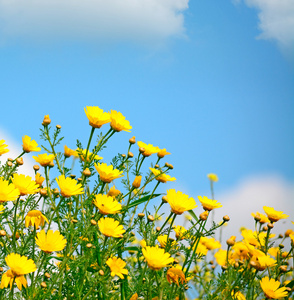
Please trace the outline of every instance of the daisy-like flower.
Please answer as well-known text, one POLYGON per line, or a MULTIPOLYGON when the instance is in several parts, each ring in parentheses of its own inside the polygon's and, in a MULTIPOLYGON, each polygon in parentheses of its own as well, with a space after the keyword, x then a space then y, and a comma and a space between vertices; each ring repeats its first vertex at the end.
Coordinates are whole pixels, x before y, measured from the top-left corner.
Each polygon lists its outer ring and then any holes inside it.
POLYGON ((157 153, 161 150, 156 146, 155 148, 152 144, 145 144, 144 142, 140 141, 137 142, 137 143, 140 148, 144 148, 144 152, 142 154, 143 156, 148 157, 153 154, 156 153, 157 153))
POLYGON ((214 239, 216 238, 210 237, 212 238, 205 237, 201 237, 201 240, 199 241, 205 245, 208 250, 212 250, 216 249, 221 248, 221 243, 218 241, 214 239))
POLYGON ((171 153, 166 151, 165 147, 164 149, 159 149, 158 153, 157 151, 157 156, 160 158, 162 158, 166 155, 170 155, 171 153))
POLYGON ((36 266, 33 260, 21 255, 13 253, 10 253, 5 259, 5 260, 7 264, 10 268, 7 272, 2 275, 0 288, 2 289, 7 287, 9 284, 11 290, 14 281, 17 285, 18 289, 21 290, 23 285, 25 287, 27 286, 27 282, 24 276, 24 275, 28 274, 37 270, 36 266))
POLYGON ((123 268, 126 266, 126 262, 119 258, 115 257, 110 257, 106 262, 106 263, 109 267, 111 271, 111 276, 118 276, 122 279, 124 279, 124 275, 123 274, 127 275, 128 274, 128 270, 123 268))
POLYGON ((130 132, 130 129, 132 129, 132 125, 131 127, 129 121, 125 120, 125 118, 121 113, 114 110, 111 110, 110 117, 111 121, 110 125, 112 129, 118 132, 122 131, 123 130, 129 132, 130 132))
POLYGON ((98 222, 98 227, 102 234, 108 237, 121 237, 122 235, 125 231, 122 225, 119 224, 119 222, 112 218, 101 218, 98 222))
POLYGON ((173 267, 171 268, 169 268, 167 272, 167 279, 170 284, 172 283, 176 283, 179 287, 179 279, 181 283, 182 284, 187 281, 185 277, 184 273, 181 269, 173 267))
POLYGON ((259 222, 260 224, 269 223, 270 221, 267 217, 267 216, 258 212, 254 213, 251 213, 251 215, 253 218, 257 218, 260 219, 259 222))
POLYGON ((246 300, 245 296, 239 291, 236 292, 232 291, 231 295, 234 300, 246 300))
POLYGON ((288 293, 285 287, 283 287, 279 288, 280 284, 280 282, 273 279, 269 279, 269 277, 267 276, 263 278, 262 278, 260 282, 261 287, 267 298, 272 299, 280 299, 286 297, 287 297, 288 293))
POLYGON ((36 184, 40 185, 38 186, 41 187, 43 182, 44 182, 45 178, 40 175, 40 173, 36 173, 35 178, 35 179, 36 184))
POLYGON ((75 150, 68 148, 65 144, 64 146, 64 156, 67 158, 71 156, 73 156, 77 157, 78 155, 76 151, 77 150, 75 150))
MULTIPOLYGON (((157 239, 160 244, 161 247, 164 248, 166 247, 167 241, 168 236, 166 235, 159 235, 157 239)), ((176 241, 172 241, 170 245, 172 246, 176 245, 176 241)))
POLYGON ((149 246, 144 247, 146 248, 142 248, 142 251, 145 258, 150 269, 155 270, 159 270, 167 266, 175 260, 169 256, 171 255, 163 250, 165 249, 160 248, 157 246, 153 247, 149 246))
POLYGON ((10 151, 10 150, 5 147, 8 147, 8 145, 4 144, 5 142, 5 140, 0 140, 0 157, 3 153, 4 154, 10 151))
POLYGON ((109 183, 113 181, 113 180, 124 176, 125 175, 120 175, 124 172, 113 168, 113 165, 109 165, 108 167, 106 163, 99 163, 94 165, 98 173, 99 173, 100 179, 102 182, 109 183))
MULTIPOLYGON (((86 154, 87 150, 85 149, 81 150, 83 149, 78 149, 76 150, 77 156, 78 157, 80 157, 82 161, 85 161, 86 154)), ((92 158, 93 154, 93 153, 89 151, 88 151, 86 160, 89 161, 91 160, 89 159, 100 160, 104 158, 102 157, 98 156, 100 155, 96 155, 93 157, 92 158)))
POLYGON ((159 170, 154 168, 149 168, 154 175, 155 175, 155 179, 160 182, 162 183, 166 183, 168 181, 174 181, 177 179, 174 177, 170 177, 172 176, 163 173, 159 170))
POLYGON ((107 112, 104 112, 103 110, 96 106, 86 106, 86 108, 84 108, 84 110, 89 121, 89 125, 93 127, 94 128, 101 128, 101 126, 111 121, 110 116, 111 115, 107 112))
POLYGON ((122 205, 112 197, 107 195, 97 194, 99 195, 95 195, 95 198, 93 202, 95 206, 99 209, 99 213, 104 214, 102 215, 115 214, 121 211, 122 205))
POLYGON ((185 227, 178 225, 174 227, 173 227, 177 239, 181 239, 181 240, 185 238, 186 237, 188 237, 188 234, 186 234, 187 230, 186 231, 185 227))
POLYGON ((43 252, 47 253, 51 253, 55 251, 62 251, 65 247, 67 242, 63 235, 62 236, 58 230, 54 232, 52 231, 54 230, 48 230, 47 234, 46 235, 45 230, 41 230, 37 235, 35 239, 36 243, 43 252))
POLYGON ((176 214, 179 215, 186 211, 191 210, 197 207, 195 200, 191 196, 189 199, 189 196, 179 191, 177 192, 176 193, 175 189, 171 189, 167 191, 167 196, 166 194, 167 201, 170 205, 171 207, 171 211, 176 214))
POLYGON ((16 200, 19 196, 20 194, 19 190, 15 187, 15 185, 1 178, 0 179, 0 203, 6 202, 8 201, 12 201, 16 200))
POLYGON ((285 214, 284 215, 282 211, 277 211, 273 208, 271 207, 263 206, 263 208, 265 212, 267 215, 268 219, 272 222, 276 222, 281 219, 284 219, 289 217, 289 216, 285 214))
POLYGON ((39 190, 39 186, 30 176, 26 176, 22 174, 16 174, 16 172, 13 176, 12 182, 14 185, 19 191, 21 196, 30 194, 34 194, 38 192, 39 190))
POLYGON ((25 151, 26 153, 33 152, 31 151, 37 152, 41 151, 41 150, 40 146, 39 148, 37 142, 35 140, 31 140, 31 137, 30 137, 26 135, 22 137, 22 141, 23 143, 22 148, 23 146, 23 151, 25 151))
POLYGON ((217 175, 213 173, 209 173, 208 175, 207 173, 207 177, 210 181, 214 182, 217 182, 218 180, 218 176, 217 175))
POLYGON ((196 244, 193 249, 195 249, 196 245, 197 247, 195 253, 201 256, 203 256, 207 255, 208 251, 208 249, 204 244, 200 242, 200 243, 197 244, 199 245, 196 244))
POLYGON ((79 195, 85 193, 81 184, 77 182, 78 181, 69 177, 65 178, 65 176, 64 175, 60 175, 57 179, 56 177, 56 181, 61 191, 61 194, 62 196, 67 198, 75 195, 79 195))
POLYGON ((122 193, 117 189, 116 190, 115 186, 112 186, 109 190, 107 194, 108 196, 115 197, 119 195, 120 194, 122 193))
POLYGON ((216 201, 218 200, 212 200, 207 198, 209 197, 203 196, 204 197, 198 196, 198 198, 202 205, 204 210, 210 211, 216 208, 219 208, 223 206, 218 202, 216 201))
POLYGON ((48 219, 38 210, 32 210, 28 212, 26 217, 25 218, 25 226, 27 227, 31 226, 35 226, 37 230, 38 228, 39 230, 39 225, 44 226, 45 222, 49 223, 48 219))
POLYGON ((216 260, 217 263, 221 266, 225 266, 226 264, 227 255, 227 251, 222 249, 219 249, 215 254, 214 256, 216 260))
POLYGON ((41 166, 45 167, 50 165, 53 161, 55 157, 53 154, 49 154, 49 156, 46 152, 45 154, 40 154, 37 156, 33 156, 33 157, 37 163, 38 162, 41 166))

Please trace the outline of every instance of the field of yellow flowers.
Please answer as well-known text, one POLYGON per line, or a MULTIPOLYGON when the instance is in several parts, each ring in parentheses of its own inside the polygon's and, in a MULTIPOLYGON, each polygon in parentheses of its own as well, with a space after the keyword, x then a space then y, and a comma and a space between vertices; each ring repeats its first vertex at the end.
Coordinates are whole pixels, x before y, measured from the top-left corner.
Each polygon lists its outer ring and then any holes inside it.
MULTIPOLYGON (((219 180, 216 174, 207 174, 211 187, 210 195, 202 195, 195 198, 171 188, 161 195, 157 190, 159 185, 177 179, 169 174, 173 171, 173 166, 165 162, 165 156, 170 154, 167 150, 130 138, 126 145, 126 154, 118 154, 109 162, 104 162, 100 152, 107 147, 107 141, 120 131, 130 132, 132 127, 121 113, 113 110, 105 112, 98 107, 86 106, 85 112, 89 122, 89 138, 85 148, 78 140, 76 149, 71 149, 62 144, 61 125, 52 126, 49 116, 44 116, 40 135, 45 144, 40 147, 30 136, 23 136, 20 156, 6 159, 0 167, 0 277, 0 299, 73 299, 77 300, 96 299, 119 299, 123 300, 150 299, 182 300, 187 299, 236 299, 240 300, 275 299, 293 299, 294 226, 284 233, 275 233, 275 223, 290 216, 271 207, 263 206, 264 211, 253 213, 251 218, 256 230, 242 229, 242 240, 237 241, 235 236, 229 237, 224 250, 216 235, 218 229, 229 222, 230 218, 225 215, 222 220, 214 220, 213 211, 223 206, 214 197, 214 183, 219 180), (24 162, 23 158, 29 152, 41 152, 32 156, 36 163, 33 167, 35 178, 20 173, 19 168, 24 162), (185 214, 185 224, 181 223, 179 216, 185 214)), ((0 139, 0 156, 9 153, 9 147, 0 139)))

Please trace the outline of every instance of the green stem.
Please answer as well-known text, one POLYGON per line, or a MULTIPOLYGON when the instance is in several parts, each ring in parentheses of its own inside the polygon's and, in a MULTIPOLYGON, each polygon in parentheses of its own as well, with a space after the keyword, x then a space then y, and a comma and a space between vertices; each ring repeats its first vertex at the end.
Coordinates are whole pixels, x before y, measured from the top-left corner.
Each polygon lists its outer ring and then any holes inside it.
POLYGON ((158 181, 149 198, 145 205, 144 209, 142 211, 143 214, 145 210, 146 210, 147 206, 148 205, 150 200, 151 200, 154 193, 160 183, 159 181, 158 181))

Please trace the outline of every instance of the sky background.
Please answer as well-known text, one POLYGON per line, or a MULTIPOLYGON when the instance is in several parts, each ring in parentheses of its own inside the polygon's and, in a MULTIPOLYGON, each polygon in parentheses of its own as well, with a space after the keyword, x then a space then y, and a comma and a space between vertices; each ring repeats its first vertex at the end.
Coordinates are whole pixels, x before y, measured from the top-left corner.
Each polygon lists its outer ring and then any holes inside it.
MULTIPOLYGON (((65 138, 63 144, 75 149, 77 137, 86 145, 90 130, 84 111, 84 106, 98 106, 106 111, 113 109, 121 112, 130 122, 133 128, 131 133, 122 132, 114 136, 107 151, 102 154, 105 162, 109 163, 113 155, 127 151, 129 137, 135 135, 137 139, 166 149, 173 154, 164 159, 175 166, 171 175, 176 177, 178 181, 160 186, 161 193, 172 187, 196 198, 200 195, 210 195, 207 173, 217 173, 220 181, 215 184, 215 196, 225 206, 219 210, 219 217, 229 214, 234 229, 243 225, 254 226, 249 212, 261 210, 263 205, 273 206, 277 210, 282 210, 294 217, 294 121, 294 0, 207 0, 203 1, 175 0, 70 0, 14 1, 0 0, 0 94, 1 104, 0 139, 5 139, 12 151, 1 158, 5 159, 21 153, 21 136, 28 135, 39 142, 39 128, 45 114, 49 114, 53 125, 60 124, 65 138)), ((26 160, 22 172, 29 172, 34 161, 26 160)), ((287 219, 285 228, 293 225, 287 219)), ((155 162, 155 157, 148 160, 155 162)))

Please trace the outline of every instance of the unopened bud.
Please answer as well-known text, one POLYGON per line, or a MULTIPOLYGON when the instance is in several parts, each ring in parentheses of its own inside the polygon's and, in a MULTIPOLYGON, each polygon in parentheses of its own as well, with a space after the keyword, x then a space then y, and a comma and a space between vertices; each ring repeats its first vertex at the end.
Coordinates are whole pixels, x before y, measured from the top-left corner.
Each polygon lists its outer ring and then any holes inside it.
POLYGON ((48 280, 51 276, 47 271, 44 275, 48 280))
POLYGON ((268 231, 268 227, 267 226, 263 226, 262 230, 264 231, 268 231))
POLYGON ((84 176, 89 177, 91 174, 91 170, 90 172, 89 168, 86 168, 82 173, 84 176))
POLYGON ((42 188, 44 189, 40 189, 39 193, 44 197, 47 196, 47 189, 42 188))
POLYGON ((134 156, 135 155, 131 152, 128 152, 128 157, 133 158, 134 156))
POLYGON ((69 176, 73 179, 77 176, 73 174, 72 174, 69 176))
POLYGON ((161 228, 158 226, 157 228, 156 226, 156 231, 159 232, 161 228))
POLYGON ((77 178, 77 181, 80 182, 82 181, 82 178, 78 177, 80 178, 77 178))
POLYGON ((238 268, 239 267, 239 263, 237 262, 235 262, 234 265, 235 268, 238 268))
POLYGON ((104 275, 104 271, 103 270, 99 270, 99 275, 103 276, 104 275))
POLYGON ((236 236, 231 236, 226 242, 228 246, 233 246, 235 244, 236 236))
POLYGON ((46 282, 42 282, 41 285, 42 288, 46 288, 47 286, 46 282))
POLYGON ((23 165, 23 158, 21 157, 17 158, 16 161, 17 165, 23 165))
POLYGON ((202 212, 199 216, 200 220, 205 221, 207 220, 208 216, 208 211, 206 211, 202 212))
POLYGON ((135 136, 133 136, 133 137, 129 139, 129 143, 131 144, 135 144, 136 143, 135 136))
POLYGON ((126 156, 125 154, 121 154, 121 155, 124 159, 126 156))
POLYGON ((61 125, 56 125, 56 128, 60 130, 61 129, 61 125))
POLYGON ((75 224, 78 223, 78 220, 74 219, 72 219, 71 222, 75 224))
POLYGON ((92 219, 90 222, 92 226, 93 224, 93 226, 97 225, 97 222, 96 221, 92 219))
POLYGON ((51 122, 51 118, 50 120, 49 115, 45 115, 43 120, 42 125, 45 126, 49 125, 51 122))
POLYGON ((267 225, 269 229, 273 229, 274 227, 273 223, 268 223, 268 225, 267 225))
POLYGON ((8 161, 7 164, 10 168, 13 164, 11 161, 8 161))
POLYGON ((257 213, 254 217, 255 221, 259 222, 261 219, 260 215, 257 213))
POLYGON ((135 188, 139 188, 141 184, 142 176, 136 176, 132 184, 133 187, 135 188))
POLYGON ((55 162, 51 161, 48 166, 50 167, 48 168, 50 168, 54 167, 54 163, 55 162))
POLYGON ((140 153, 144 153, 145 152, 145 148, 141 147, 140 146, 139 151, 140 153))
POLYGON ((221 267, 223 271, 227 270, 228 267, 225 265, 221 266, 221 267))
POLYGON ((53 191, 54 196, 55 195, 59 194, 59 192, 58 188, 55 188, 53 191))
POLYGON ((13 162, 15 160, 11 158, 6 159, 11 162, 13 162))
POLYGON ((287 266, 285 265, 281 265, 279 268, 279 269, 282 273, 286 273, 287 271, 287 266))
POLYGON ((294 231, 290 229, 288 229, 285 233, 285 237, 289 237, 290 235, 290 234, 294 233, 294 231))
POLYGON ((34 165, 33 168, 36 172, 37 171, 40 169, 39 165, 34 165))
POLYGON ((230 221, 230 217, 228 215, 224 215, 226 216, 223 216, 223 221, 228 222, 230 221))
POLYGON ((86 246, 88 248, 92 248, 93 245, 91 243, 87 243, 86 246))
POLYGON ((157 163, 154 167, 154 168, 158 169, 160 167, 157 163))
POLYGON ((145 215, 144 213, 138 213, 138 217, 142 219, 145 215))
POLYGON ((284 248, 284 245, 283 244, 279 244, 279 248, 282 249, 284 248))
POLYGON ((154 221, 154 217, 152 215, 148 215, 147 219, 148 219, 149 222, 153 222, 154 221))
POLYGON ((3 236, 1 237, 6 236, 6 231, 4 230, 0 230, 0 236, 3 236))
POLYGON ((0 268, 0 272, 3 272, 4 269, 1 267, 0 268))

